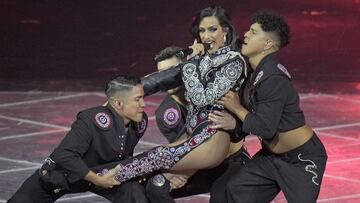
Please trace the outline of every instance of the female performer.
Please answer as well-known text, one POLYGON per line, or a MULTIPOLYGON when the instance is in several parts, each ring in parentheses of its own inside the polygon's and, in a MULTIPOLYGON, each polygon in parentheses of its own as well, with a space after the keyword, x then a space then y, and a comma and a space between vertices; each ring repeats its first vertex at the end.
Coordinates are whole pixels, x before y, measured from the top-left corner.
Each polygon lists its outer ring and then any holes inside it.
POLYGON ((209 7, 202 10, 198 15, 193 23, 192 32, 196 42, 191 46, 193 53, 188 57, 193 59, 164 71, 154 73, 148 76, 143 79, 144 91, 148 95, 157 91, 179 86, 179 84, 184 83, 186 89, 185 96, 188 103, 188 113, 186 121, 186 139, 182 140, 166 145, 156 147, 133 158, 129 159, 116 168, 117 172, 115 177, 119 182, 123 182, 135 177, 150 173, 157 170, 164 169, 177 170, 175 171, 194 170, 214 167, 223 161, 228 153, 230 140, 229 133, 223 130, 219 130, 210 128, 211 123, 208 119, 208 114, 216 110, 225 111, 223 106, 214 103, 230 90, 238 90, 246 76, 246 63, 238 51, 238 37, 231 22, 229 17, 223 8, 219 7, 209 7), (207 46, 207 51, 204 47, 205 43, 207 46))

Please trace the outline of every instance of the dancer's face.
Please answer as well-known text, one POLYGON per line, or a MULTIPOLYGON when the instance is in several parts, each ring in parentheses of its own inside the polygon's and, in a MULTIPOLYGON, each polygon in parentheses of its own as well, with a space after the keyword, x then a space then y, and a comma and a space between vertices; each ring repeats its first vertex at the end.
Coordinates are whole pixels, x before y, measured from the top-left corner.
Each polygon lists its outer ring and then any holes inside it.
MULTIPOLYGON (((172 57, 161 61, 160 60, 157 64, 157 67, 158 71, 162 71, 170 68, 171 67, 178 65, 181 61, 175 56, 172 57)), ((171 95, 176 93, 182 88, 180 87, 175 87, 177 88, 169 89, 167 92, 171 95)))
POLYGON ((118 102, 119 102, 117 107, 120 112, 120 113, 124 118, 125 121, 129 121, 131 120, 136 122, 140 122, 142 119, 145 106, 144 98, 144 91, 142 85, 138 85, 133 87, 131 91, 130 91, 122 98, 120 98, 118 102))
POLYGON ((199 36, 201 40, 202 43, 206 43, 210 45, 210 49, 208 51, 209 53, 213 53, 217 51, 220 48, 224 46, 225 42, 224 37, 227 33, 223 27, 221 26, 219 21, 217 17, 213 16, 203 18, 200 22, 199 27, 199 36))
POLYGON ((241 53, 246 56, 250 58, 255 57, 261 54, 263 51, 268 42, 268 37, 264 31, 262 29, 260 24, 259 23, 255 23, 250 26, 249 32, 248 30, 244 35, 244 41, 241 48, 241 53))

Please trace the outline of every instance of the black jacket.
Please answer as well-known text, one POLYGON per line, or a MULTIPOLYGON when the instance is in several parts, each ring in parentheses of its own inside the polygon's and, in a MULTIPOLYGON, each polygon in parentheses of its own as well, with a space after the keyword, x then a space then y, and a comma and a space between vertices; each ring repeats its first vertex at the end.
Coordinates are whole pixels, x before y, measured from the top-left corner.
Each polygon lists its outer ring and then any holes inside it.
POLYGON ((259 136, 266 140, 271 140, 276 134, 298 128, 304 125, 305 121, 303 113, 300 107, 298 94, 291 82, 291 77, 286 68, 277 61, 275 54, 270 54, 261 61, 253 74, 247 85, 249 89, 249 110, 251 111, 245 118, 243 125, 243 131, 259 136))
POLYGON ((70 183, 83 179, 90 169, 97 166, 125 159, 132 155, 135 147, 139 140, 143 135, 147 126, 147 117, 144 112, 143 122, 137 123, 132 121, 126 130, 123 119, 110 105, 106 106, 100 106, 92 108, 79 112, 77 116, 77 120, 72 124, 71 129, 59 145, 50 156, 45 163, 42 168, 47 170, 51 169, 62 172, 70 183))

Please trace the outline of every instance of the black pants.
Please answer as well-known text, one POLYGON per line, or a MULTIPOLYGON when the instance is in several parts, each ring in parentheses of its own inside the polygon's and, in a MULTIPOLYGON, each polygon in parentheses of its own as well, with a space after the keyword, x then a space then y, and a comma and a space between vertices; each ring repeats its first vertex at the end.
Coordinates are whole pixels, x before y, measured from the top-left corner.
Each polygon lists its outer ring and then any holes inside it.
POLYGON ((95 186, 86 181, 80 181, 70 185, 70 190, 65 190, 55 191, 46 189, 43 184, 39 179, 39 174, 37 170, 33 175, 28 178, 8 202, 11 203, 50 203, 54 202, 63 195, 71 193, 76 193, 85 192, 89 191, 104 197, 113 203, 147 203, 148 201, 145 194, 145 188, 136 181, 127 182, 115 187, 111 189, 107 189, 95 186))
POLYGON ((234 202, 238 203, 243 202, 249 203, 256 202, 256 203, 269 202, 274 199, 281 189, 282 190, 288 202, 297 202, 302 203, 315 202, 318 197, 327 159, 327 155, 324 147, 318 137, 314 134, 312 138, 303 145, 287 153, 280 155, 273 154, 263 148, 243 167, 241 171, 235 173, 228 183, 226 190, 227 190, 228 202, 234 202))
POLYGON ((176 202, 172 199, 177 198, 185 197, 193 195, 201 194, 210 192, 211 196, 211 202, 217 202, 221 203, 225 202, 226 194, 225 192, 226 184, 234 171, 240 170, 240 169, 250 157, 246 150, 242 147, 240 150, 228 158, 223 161, 220 165, 212 169, 200 170, 190 177, 186 184, 181 188, 173 190, 169 193, 169 185, 160 187, 153 185, 151 179, 148 181, 146 191, 150 201, 153 203, 161 202, 163 203, 167 203, 176 202))

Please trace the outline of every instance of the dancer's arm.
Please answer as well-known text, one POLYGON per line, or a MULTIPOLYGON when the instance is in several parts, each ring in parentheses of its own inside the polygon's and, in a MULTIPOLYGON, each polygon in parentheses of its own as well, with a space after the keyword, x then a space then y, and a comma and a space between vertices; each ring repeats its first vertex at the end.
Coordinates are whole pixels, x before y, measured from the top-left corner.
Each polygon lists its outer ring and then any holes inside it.
POLYGON ((180 65, 176 66, 173 67, 163 71, 155 72, 144 77, 141 81, 142 85, 143 85, 144 91, 145 96, 148 96, 160 91, 164 91, 170 89, 180 86, 182 83, 180 71, 181 67, 181 63, 180 65))
POLYGON ((84 178, 88 174, 90 170, 86 163, 82 159, 83 155, 87 152, 93 139, 91 131, 88 129, 92 128, 86 123, 91 123, 86 115, 82 113, 79 113, 76 121, 72 124, 71 129, 69 132, 59 145, 50 156, 53 161, 59 166, 67 170, 69 174, 69 178, 71 182, 84 178))
POLYGON ((244 132, 250 132, 263 138, 264 139, 271 139, 275 134, 279 125, 280 120, 284 104, 288 96, 288 95, 283 92, 288 92, 291 87, 289 81, 283 77, 278 76, 276 77, 272 77, 262 82, 261 87, 257 89, 259 100, 257 103, 257 111, 252 113, 251 113, 244 107, 240 104, 239 100, 239 96, 234 92, 230 92, 223 97, 218 103, 224 105, 228 109, 233 112, 244 122, 243 127, 244 132))

